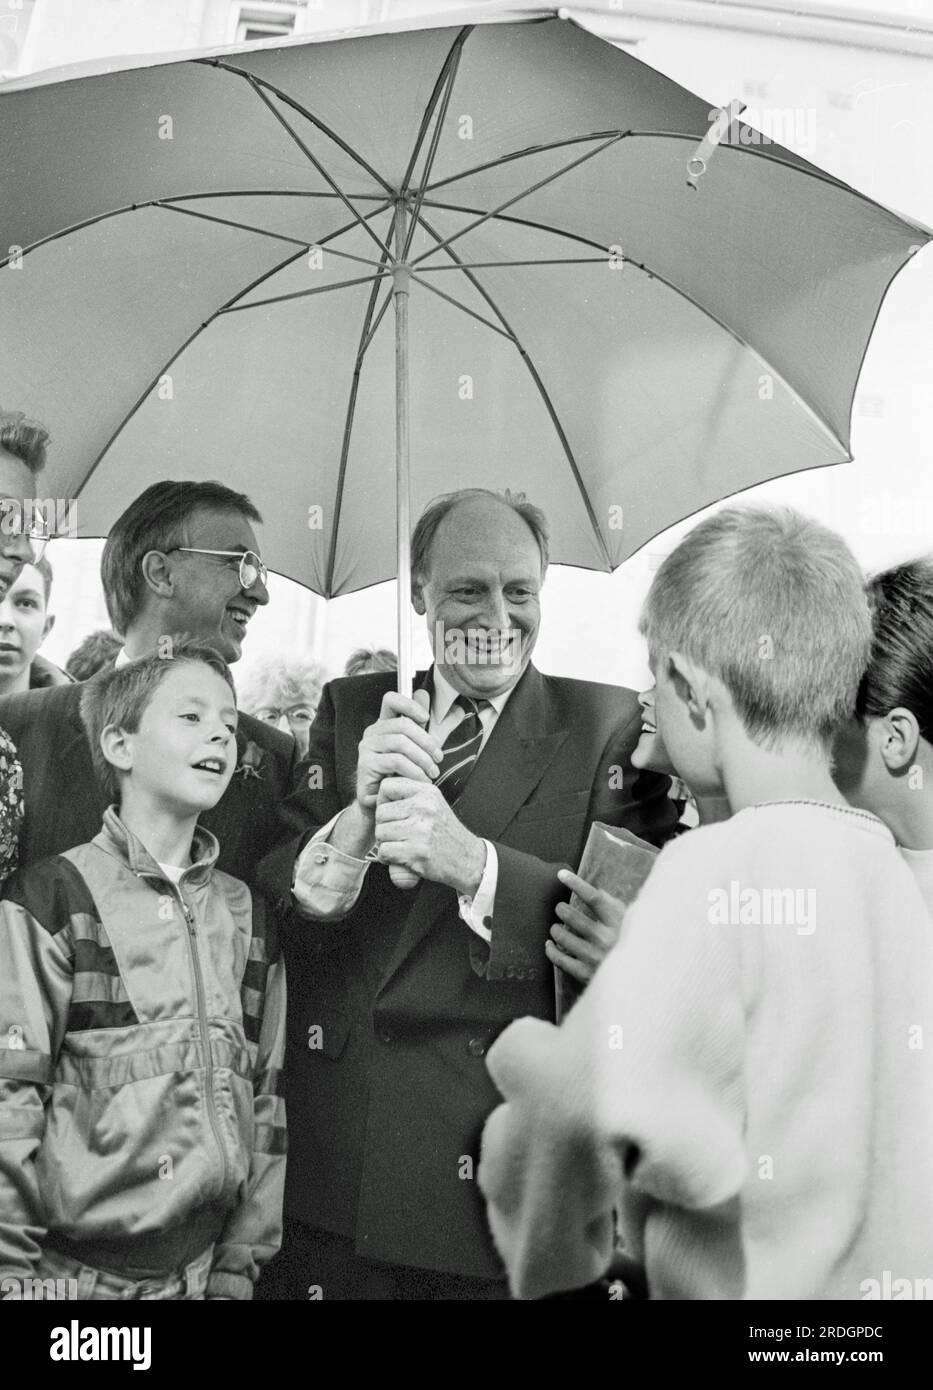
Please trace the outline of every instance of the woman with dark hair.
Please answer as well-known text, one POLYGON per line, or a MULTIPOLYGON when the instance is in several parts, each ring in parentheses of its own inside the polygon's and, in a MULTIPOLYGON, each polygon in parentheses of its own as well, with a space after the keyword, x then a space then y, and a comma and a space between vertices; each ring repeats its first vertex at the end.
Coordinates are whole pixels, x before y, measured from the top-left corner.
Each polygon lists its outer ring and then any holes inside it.
POLYGON ((873 641, 870 661, 860 688, 856 717, 842 731, 835 746, 836 780, 848 801, 879 816, 889 827, 933 912, 933 560, 918 560, 892 568, 873 579, 868 586, 873 616, 873 641))

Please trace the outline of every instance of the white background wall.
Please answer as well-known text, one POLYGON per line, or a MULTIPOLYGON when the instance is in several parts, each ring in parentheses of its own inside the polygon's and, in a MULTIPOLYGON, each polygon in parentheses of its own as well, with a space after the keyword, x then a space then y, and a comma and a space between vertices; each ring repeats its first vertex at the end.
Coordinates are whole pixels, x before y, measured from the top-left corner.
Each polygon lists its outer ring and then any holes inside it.
MULTIPOLYGON (((789 132, 780 138, 817 164, 898 211, 933 226, 933 192, 927 138, 933 126, 933 64, 929 58, 790 37, 795 21, 776 14, 771 33, 745 32, 651 17, 672 10, 670 0, 621 0, 578 12, 583 23, 640 39, 636 56, 718 105, 740 97, 752 112, 777 109, 798 112, 796 140, 789 132)), ((876 568, 933 548, 933 248, 914 259, 888 294, 863 370, 854 421, 854 463, 773 482, 748 495, 795 504, 841 530, 867 568, 876 568)), ((638 686, 647 678, 634 620, 653 569, 684 528, 665 533, 611 577, 555 568, 548 577, 537 663, 545 670, 638 686)), ((30 70, 98 56, 230 42, 231 0, 37 0, 23 50, 23 67, 30 70)), ((314 650, 336 674, 351 648, 360 644, 395 645, 393 584, 324 604, 284 578, 273 586, 273 601, 251 624, 247 660, 292 647, 314 650)), ((106 620, 96 575, 100 544, 92 541, 60 541, 51 546, 58 624, 44 650, 60 661, 82 635, 106 620)), ((458 7, 438 3, 320 0, 299 12, 302 30, 321 29, 415 13, 439 13, 458 7)), ((847 0, 839 9, 901 16, 904 25, 933 22, 933 0, 847 0)), ((825 12, 834 6, 814 1, 802 11, 825 12)), ((426 639, 419 634, 419 657, 428 659, 426 639)))

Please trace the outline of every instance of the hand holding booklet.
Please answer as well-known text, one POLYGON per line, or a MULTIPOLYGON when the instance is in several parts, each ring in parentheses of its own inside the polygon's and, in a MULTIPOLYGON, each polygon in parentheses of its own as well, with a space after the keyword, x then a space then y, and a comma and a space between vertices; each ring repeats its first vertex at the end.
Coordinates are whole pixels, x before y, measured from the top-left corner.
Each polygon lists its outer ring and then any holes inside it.
MULTIPOLYGON (((655 847, 629 831, 599 822, 592 822, 577 874, 593 886, 615 897, 627 908, 634 901, 651 870, 658 851, 655 847)), ((585 987, 555 965, 556 1020, 559 1024, 585 987)), ((587 908, 575 892, 570 899, 571 905, 585 912, 587 908)))

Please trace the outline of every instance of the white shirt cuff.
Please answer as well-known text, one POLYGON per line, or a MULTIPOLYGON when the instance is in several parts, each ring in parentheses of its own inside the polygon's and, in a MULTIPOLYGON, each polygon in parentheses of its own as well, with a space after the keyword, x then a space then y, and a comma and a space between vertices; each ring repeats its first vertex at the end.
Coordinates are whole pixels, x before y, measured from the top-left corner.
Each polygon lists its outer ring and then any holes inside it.
POLYGON ((294 881, 292 891, 297 904, 305 914, 319 920, 335 920, 346 916, 352 909, 358 898, 371 858, 359 859, 344 852, 329 843, 329 837, 342 811, 313 835, 296 861, 294 881))
POLYGON ((470 928, 487 943, 491 943, 491 932, 498 875, 498 858, 496 850, 492 842, 483 840, 486 850, 486 860, 481 880, 475 894, 472 898, 465 894, 458 894, 460 915, 470 928))

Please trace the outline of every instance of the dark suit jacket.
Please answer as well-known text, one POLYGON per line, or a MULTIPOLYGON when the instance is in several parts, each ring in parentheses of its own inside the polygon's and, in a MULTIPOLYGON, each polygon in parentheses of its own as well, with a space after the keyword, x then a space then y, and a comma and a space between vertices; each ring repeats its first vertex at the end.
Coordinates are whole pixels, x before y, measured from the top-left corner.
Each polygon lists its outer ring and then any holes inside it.
MULTIPOLYGON (((25 822, 20 842, 20 864, 25 867, 34 861, 89 841, 99 833, 107 798, 95 779, 86 733, 80 719, 79 706, 83 684, 72 683, 16 694, 0 700, 0 724, 14 741, 23 770, 25 822)), ((283 838, 283 830, 276 811, 289 790, 297 760, 297 746, 291 737, 250 716, 241 714, 237 733, 238 765, 249 741, 263 751, 258 777, 237 771, 219 804, 200 818, 202 824, 216 835, 220 843, 219 868, 250 883, 254 879, 256 866, 283 838)))
MULTIPOLYGON (((553 1016, 553 971, 543 951, 558 900, 565 894, 555 875, 560 865, 577 865, 591 820, 606 820, 661 844, 677 820, 667 778, 633 771, 628 760, 642 727, 636 696, 620 688, 542 675, 530 666, 503 709, 456 808, 469 830, 495 843, 500 865, 490 948, 460 919, 455 891, 428 881, 409 892, 394 888, 383 865, 370 867, 358 903, 344 921, 319 923, 293 915, 285 937, 289 1000, 287 1215, 355 1238, 359 1254, 396 1263, 486 1277, 505 1277, 491 1242, 475 1177, 481 1128, 497 1099, 483 1056, 502 1028, 519 1015, 553 1016)), ((320 773, 293 795, 283 812, 302 836, 261 866, 260 879, 283 906, 289 894, 294 856, 309 831, 321 826, 353 799, 359 740, 397 679, 391 672, 334 681, 324 689, 311 735, 308 768, 320 773)))

